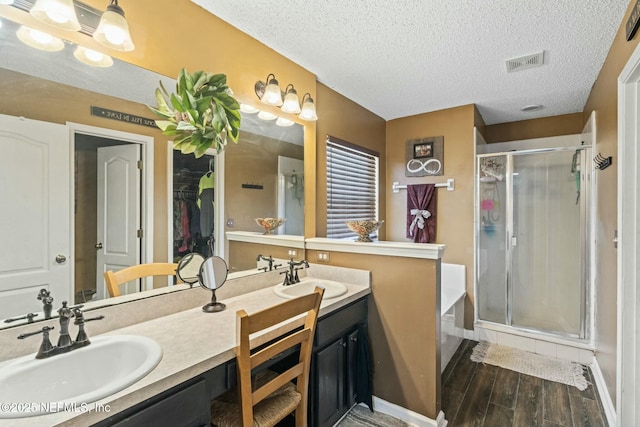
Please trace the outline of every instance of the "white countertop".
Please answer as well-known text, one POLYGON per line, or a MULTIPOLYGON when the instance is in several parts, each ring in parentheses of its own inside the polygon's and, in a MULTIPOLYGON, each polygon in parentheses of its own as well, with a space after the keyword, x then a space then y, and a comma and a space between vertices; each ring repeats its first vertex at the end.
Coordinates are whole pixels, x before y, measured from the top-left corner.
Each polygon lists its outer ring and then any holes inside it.
MULTIPOLYGON (((39 416, 16 419, 0 419, 0 426, 84 426, 96 423, 201 374, 234 358, 233 350, 236 344, 235 314, 237 310, 243 309, 251 313, 285 301, 273 293, 272 286, 225 300, 226 310, 218 313, 204 313, 199 307, 112 331, 101 335, 141 335, 154 339, 163 348, 163 357, 157 367, 135 384, 115 394, 96 402, 97 405, 108 405, 110 412, 97 412, 77 413, 63 412, 39 416)), ((349 292, 338 298, 322 301, 320 313, 321 317, 370 293, 370 287, 366 285, 358 285, 346 283, 349 292)), ((301 323, 297 321, 289 321, 261 335, 257 335, 254 339, 257 345, 269 341, 301 323)))

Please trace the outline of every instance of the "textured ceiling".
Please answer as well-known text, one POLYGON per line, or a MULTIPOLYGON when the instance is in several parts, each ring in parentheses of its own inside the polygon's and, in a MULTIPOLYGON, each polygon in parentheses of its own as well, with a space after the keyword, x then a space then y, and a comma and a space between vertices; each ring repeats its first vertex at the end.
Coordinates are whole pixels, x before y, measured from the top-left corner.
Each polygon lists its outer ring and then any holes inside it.
POLYGON ((315 74, 318 81, 340 93, 387 120, 471 103, 475 102, 487 125, 582 111, 630 0, 312 0, 191 0, 315 74), (505 60, 539 52, 545 53, 544 66, 510 73, 506 72, 505 60), (530 104, 543 104, 543 110, 526 113, 519 110, 530 104))

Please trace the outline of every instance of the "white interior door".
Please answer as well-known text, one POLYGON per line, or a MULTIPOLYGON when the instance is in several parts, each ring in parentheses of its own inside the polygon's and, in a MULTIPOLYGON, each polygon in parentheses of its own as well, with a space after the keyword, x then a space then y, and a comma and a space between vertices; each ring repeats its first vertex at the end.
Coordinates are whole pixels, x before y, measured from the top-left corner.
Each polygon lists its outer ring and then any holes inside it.
MULTIPOLYGON (((98 148, 97 231, 97 291, 97 298, 102 299, 109 296, 104 282, 104 272, 110 270, 116 271, 126 267, 138 264, 140 259, 140 247, 138 233, 141 218, 140 211, 140 171, 137 166, 140 158, 140 149, 138 144, 126 144, 114 146, 98 148)), ((126 294, 140 291, 137 281, 121 286, 121 293, 126 294)))
POLYGON ((0 318, 14 317, 38 310, 41 304, 36 298, 41 288, 49 289, 57 307, 64 300, 73 302, 70 276, 72 260, 70 256, 70 146, 67 126, 4 115, 0 115, 0 197, 2 201, 0 211, 0 235, 6 250, 4 256, 0 258, 0 318))

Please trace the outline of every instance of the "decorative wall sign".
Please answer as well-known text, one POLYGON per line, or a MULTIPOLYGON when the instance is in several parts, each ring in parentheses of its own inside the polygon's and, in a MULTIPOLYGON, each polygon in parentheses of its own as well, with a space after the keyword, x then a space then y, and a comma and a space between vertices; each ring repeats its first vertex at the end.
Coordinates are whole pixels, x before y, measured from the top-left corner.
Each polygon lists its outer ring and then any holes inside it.
POLYGON ((156 128, 155 120, 139 116, 117 111, 103 108, 95 106, 91 106, 91 115, 123 122, 144 126, 156 128))
POLYGON ((435 176, 444 174, 444 165, 443 160, 444 156, 443 135, 436 137, 430 137, 410 140, 406 141, 406 153, 405 176, 410 177, 435 176))
POLYGON ((638 29, 640 22, 640 0, 636 0, 636 2, 627 21, 625 26, 626 30, 626 40, 629 41, 633 38, 638 29))

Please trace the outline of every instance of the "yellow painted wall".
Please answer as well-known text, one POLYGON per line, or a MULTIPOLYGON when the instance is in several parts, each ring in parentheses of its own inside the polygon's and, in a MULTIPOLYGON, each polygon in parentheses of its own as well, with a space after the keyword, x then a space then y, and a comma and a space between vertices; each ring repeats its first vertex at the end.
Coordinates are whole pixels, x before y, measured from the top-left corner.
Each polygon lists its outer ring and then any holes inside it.
POLYGON ((443 188, 437 188, 437 222, 436 243, 447 245, 443 262, 466 265, 466 283, 467 297, 465 307, 465 329, 473 329, 473 305, 475 300, 473 290, 474 221, 474 135, 475 105, 467 105, 459 107, 397 119, 387 122, 387 140, 386 144, 387 162, 387 183, 386 238, 391 241, 410 241, 406 237, 406 221, 407 201, 406 190, 393 194, 390 183, 397 181, 401 184, 443 183, 449 178, 455 179, 455 191, 451 192, 443 188), (435 136, 444 136, 444 176, 422 177, 405 177, 405 142, 408 140, 435 136))
POLYGON ((602 68, 590 94, 583 113, 583 122, 586 123, 592 111, 596 112, 596 152, 606 156, 613 156, 613 164, 605 170, 596 172, 596 251, 596 306, 595 331, 597 358, 610 394, 614 403, 616 399, 617 315, 617 251, 614 247, 612 241, 617 224, 617 165, 619 160, 617 156, 617 123, 618 117, 617 78, 640 41, 640 35, 636 34, 632 41, 626 42, 624 26, 636 1, 631 1, 627 11, 602 68))
MULTIPOLYGON (((330 135, 380 153, 379 212, 380 219, 384 219, 386 207, 386 182, 385 178, 386 170, 385 120, 322 84, 318 83, 317 88, 317 113, 319 117, 317 124, 317 159, 316 208, 317 221, 315 231, 317 237, 326 237, 327 188, 326 183, 326 136, 330 135)), ((386 225, 379 230, 379 240, 389 240, 386 236, 386 225)))
MULTIPOLYGON (((373 394, 382 399, 434 419, 441 409, 440 342, 440 310, 440 289, 436 284, 436 279, 439 275, 440 262, 436 260, 331 252, 329 265, 363 269, 371 271, 371 296, 368 319, 373 361, 373 394)), ((306 249, 307 260, 316 260, 318 251, 306 249)))
POLYGON ((491 125, 486 126, 486 130, 483 134, 488 143, 513 141, 538 138, 576 134, 581 134, 583 127, 583 114, 579 112, 575 113, 549 117, 491 125))

